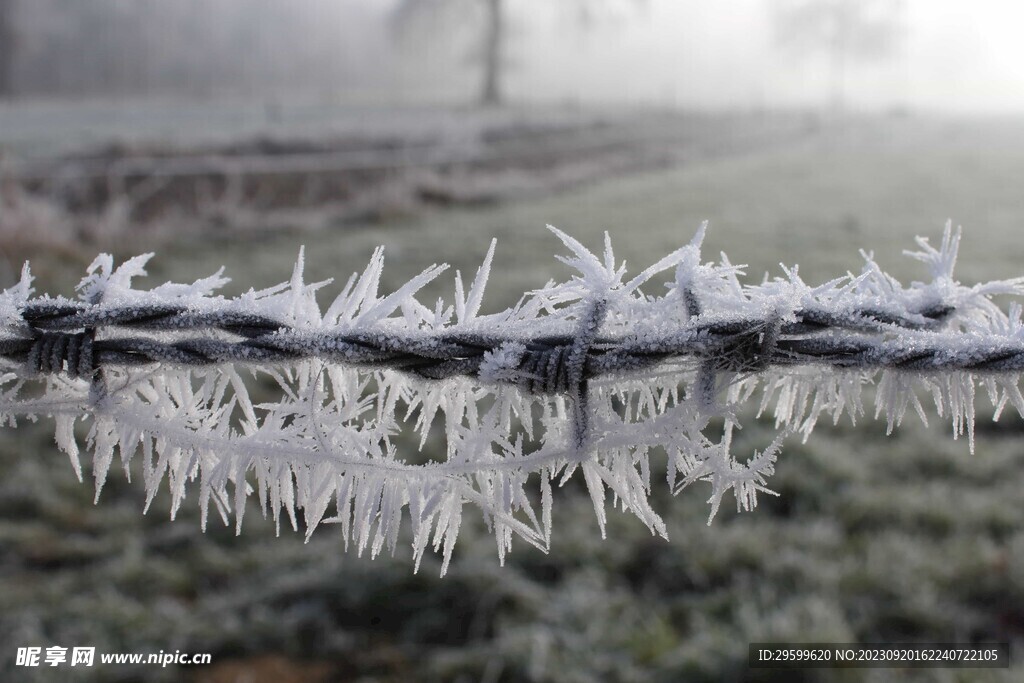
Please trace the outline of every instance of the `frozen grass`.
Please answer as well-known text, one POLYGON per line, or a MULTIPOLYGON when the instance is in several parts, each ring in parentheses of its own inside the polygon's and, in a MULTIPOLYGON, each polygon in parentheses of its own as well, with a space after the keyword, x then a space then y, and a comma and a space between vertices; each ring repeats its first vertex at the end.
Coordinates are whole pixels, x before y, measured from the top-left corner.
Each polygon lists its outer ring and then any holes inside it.
POLYGON ((230 271, 250 274, 234 291, 255 283, 277 282, 288 276, 300 245, 306 244, 309 272, 319 277, 344 276, 360 268, 375 245, 385 244, 392 286, 406 273, 417 272, 439 259, 467 272, 476 268, 492 237, 499 239, 488 306, 504 308, 526 289, 541 286, 550 276, 557 239, 542 228, 547 223, 568 231, 587 245, 599 245, 605 230, 611 233, 621 257, 634 266, 651 263, 688 240, 704 218, 711 222, 704 250, 709 258, 721 249, 742 256, 753 279, 765 272, 779 273, 778 263, 800 263, 804 279, 813 283, 859 267, 858 248, 874 250, 881 266, 898 277, 920 276, 900 254, 917 234, 938 235, 948 217, 964 225, 965 237, 957 274, 966 282, 1020 275, 1019 255, 1010 247, 1024 217, 1024 199, 1014 181, 1024 163, 1024 126, 916 120, 888 122, 866 121, 839 133, 819 133, 804 140, 749 153, 729 155, 681 168, 617 178, 568 193, 484 209, 433 210, 413 218, 318 233, 226 237, 214 250, 198 251, 188 239, 163 249, 151 265, 155 280, 185 280, 210 273, 222 264, 230 271))
MULTIPOLYGON (((272 538, 272 527, 251 514, 241 538, 219 528, 199 536, 192 505, 176 523, 165 520, 166 499, 142 518, 142 490, 113 475, 98 506, 45 436, 26 428, 1 433, 0 484, 0 641, 10 644, 88 643, 120 650, 211 650, 223 667, 194 672, 199 681, 251 670, 267 656, 290 671, 323 663, 334 675, 319 680, 675 681, 784 680, 745 669, 746 643, 751 640, 1011 640, 1017 652, 1024 644, 1024 425, 1006 415, 997 427, 980 428, 975 456, 941 424, 927 430, 911 422, 888 439, 878 422, 818 429, 806 446, 790 442, 772 483, 783 495, 739 517, 726 508, 709 529, 702 497, 655 498, 673 541, 661 542, 630 516, 612 514, 607 541, 601 542, 588 498, 574 487, 562 497, 550 556, 518 544, 504 569, 497 568, 492 538, 479 525, 468 528, 445 580, 431 564, 412 576, 407 547, 374 562, 344 554, 328 528, 304 546, 300 534, 272 538)), ((937 234, 947 216, 965 225, 959 273, 964 283, 1021 274, 1017 229, 1024 219, 1017 179, 1024 164, 1024 130, 913 121, 855 126, 843 135, 675 170, 616 180, 565 195, 487 210, 435 211, 420 219, 326 234, 263 236, 258 240, 229 240, 204 253, 185 240, 153 261, 154 282, 205 275, 223 263, 246 278, 238 288, 271 284, 287 276, 300 242, 306 242, 309 277, 344 276, 362 264, 375 244, 388 244, 389 272, 397 279, 440 259, 471 272, 493 236, 499 239, 489 306, 504 307, 518 292, 545 282, 555 242, 540 226, 552 222, 594 246, 608 229, 632 265, 650 262, 687 238, 703 217, 712 220, 706 253, 724 249, 750 257, 750 275, 797 261, 809 283, 857 266, 856 247, 874 249, 882 267, 910 276, 898 254, 914 234, 937 234)), ((803 681, 1015 681, 1024 677, 1020 663, 1012 671, 804 671, 803 681)), ((746 451, 765 447, 771 429, 754 422, 736 436, 746 451)), ((123 670, 124 679, 179 680, 184 670, 123 670)), ((94 680, 110 680, 113 670, 93 669, 94 680)), ((66 292, 70 282, 54 282, 52 291, 66 292)))

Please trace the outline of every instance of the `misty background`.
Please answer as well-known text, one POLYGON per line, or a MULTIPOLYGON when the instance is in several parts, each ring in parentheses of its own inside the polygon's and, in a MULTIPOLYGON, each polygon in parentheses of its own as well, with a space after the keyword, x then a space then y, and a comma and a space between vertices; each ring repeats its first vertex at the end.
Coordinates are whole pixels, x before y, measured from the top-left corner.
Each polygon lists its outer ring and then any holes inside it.
MULTIPOLYGON (((957 274, 964 284, 1022 275, 1024 208, 1024 4, 990 0, 0 0, 0 287, 10 287, 30 260, 35 294, 70 295, 98 252, 123 259, 155 251, 142 287, 193 280, 226 268, 226 297, 287 281, 303 245, 308 281, 326 280, 321 305, 383 244, 387 253, 381 288, 392 291, 435 262, 473 274, 494 237, 499 241, 482 311, 499 311, 550 279, 571 275, 554 257, 563 247, 542 226, 551 223, 598 251, 606 233, 634 274, 685 243, 707 219, 704 260, 726 252, 752 282, 791 264, 812 285, 861 269, 860 248, 904 283, 929 276, 901 254, 918 234, 937 239, 948 218, 965 227, 957 274)), ((1024 676, 1024 422, 1007 407, 997 423, 980 390, 975 452, 951 437, 948 420, 920 424, 913 415, 891 435, 871 416, 820 426, 806 443, 789 438, 757 509, 740 515, 727 501, 710 527, 703 482, 673 497, 654 481, 652 505, 666 522, 671 542, 651 536, 638 520, 612 511, 602 540, 586 490, 574 479, 555 492, 553 546, 547 553, 519 543, 500 568, 491 535, 469 510, 446 578, 434 554, 413 574, 406 528, 395 556, 356 557, 329 525, 304 542, 303 521, 278 533, 253 502, 241 534, 212 520, 203 534, 194 498, 170 521, 166 489, 147 507, 137 457, 126 473, 112 472, 96 504, 88 456, 82 483, 56 446, 49 417, 0 429, 0 679, 67 681, 69 669, 15 667, 16 647, 93 645, 101 652, 209 652, 212 666, 96 668, 73 672, 81 681, 554 683, 728 681, 1012 683, 1024 676), (748 642, 1009 642, 1015 657, 1008 670, 754 670, 747 667, 748 642)), ((776 436, 773 419, 745 410, 732 446, 738 455, 762 450, 776 436)), ((396 435, 397 452, 414 461, 445 458, 443 444, 396 435)), ((442 277, 424 291, 423 301, 451 300, 453 281, 442 277)))
MULTIPOLYGON (((7 99, 90 97, 282 98, 299 97, 348 104, 415 103, 462 103, 470 101, 482 55, 482 1, 406 2, 427 7, 437 25, 420 32, 396 26, 400 0, 304 0, 298 3, 275 0, 88 0, 2 0, 2 92, 7 99)), ((502 0, 506 24, 501 54, 505 96, 516 103, 636 104, 712 108, 814 107, 828 98, 834 67, 831 47, 797 46, 801 38, 779 35, 779 14, 796 3, 785 0, 737 0, 725 4, 711 0, 570 0, 559 4, 537 0, 502 0)), ((1024 47, 1017 32, 1024 21, 1022 6, 997 0, 870 0, 849 5, 892 24, 892 40, 875 46, 872 54, 851 50, 846 77, 849 102, 860 108, 968 112, 1010 112, 1024 110, 1024 47)))

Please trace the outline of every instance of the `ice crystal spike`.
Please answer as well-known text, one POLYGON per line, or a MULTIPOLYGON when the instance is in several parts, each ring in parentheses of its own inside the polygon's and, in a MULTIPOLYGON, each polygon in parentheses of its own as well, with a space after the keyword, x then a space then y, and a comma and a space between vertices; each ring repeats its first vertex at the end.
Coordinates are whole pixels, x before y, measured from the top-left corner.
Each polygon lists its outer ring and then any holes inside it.
POLYGON ((952 275, 961 236, 948 223, 938 249, 922 238, 910 256, 924 263, 931 280, 904 285, 882 271, 867 252, 862 270, 814 287, 803 282, 795 265, 778 278, 744 285, 741 266, 701 261, 705 223, 691 242, 630 278, 606 237, 600 257, 555 227, 551 229, 570 254, 556 257, 576 271, 570 279, 528 293, 515 307, 489 315, 481 312, 495 247, 493 241, 468 288, 456 272, 453 304, 423 305, 416 295, 447 268, 433 265, 391 293, 379 292, 384 256, 379 248, 322 313, 316 294, 327 282, 306 284, 302 253, 289 282, 229 299, 215 293, 227 280, 219 273, 189 284, 167 283, 146 291, 134 286, 151 254, 116 265, 108 254, 96 258, 78 288, 78 299, 34 298, 27 263, 19 283, 1 294, 0 413, 7 424, 46 414, 56 421, 56 440, 81 478, 80 451, 89 452, 97 497, 116 458, 126 470, 139 453, 148 506, 161 486, 170 487, 173 517, 189 490, 198 495, 204 529, 211 512, 240 531, 247 501, 254 498, 264 514, 310 534, 322 523, 333 523, 356 553, 394 552, 407 523, 415 568, 429 546, 442 555, 447 570, 467 505, 478 508, 493 530, 502 562, 515 537, 546 550, 552 535, 553 485, 579 472, 589 490, 603 534, 608 501, 636 515, 655 535, 668 536, 665 524, 650 505, 652 453, 667 453, 666 480, 673 493, 700 483, 710 484, 710 521, 731 493, 739 510, 751 510, 768 487, 784 439, 793 433, 808 438, 820 418, 862 417, 870 400, 891 432, 910 409, 925 421, 930 410, 951 421, 955 437, 966 433, 973 450, 976 393, 981 386, 999 414, 1008 406, 1024 412, 1019 383, 1024 357, 1020 304, 1001 310, 992 297, 1024 294, 1024 277, 964 287, 952 275), (741 404, 749 401, 775 420, 779 435, 762 450, 740 459, 731 450, 741 404), (440 423, 446 443, 427 463, 408 457, 440 423), (254 380, 278 385, 277 401, 257 404, 249 395, 254 380), (83 444, 75 435, 77 420, 92 420, 83 444))

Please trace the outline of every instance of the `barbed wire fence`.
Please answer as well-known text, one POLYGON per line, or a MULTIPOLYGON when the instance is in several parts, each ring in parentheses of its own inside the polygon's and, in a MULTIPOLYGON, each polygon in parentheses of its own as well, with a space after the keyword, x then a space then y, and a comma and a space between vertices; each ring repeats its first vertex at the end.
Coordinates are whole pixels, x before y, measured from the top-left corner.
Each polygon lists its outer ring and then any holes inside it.
POLYGON ((1008 403, 1024 414, 1018 376, 1024 368, 1024 335, 1018 303, 1003 311, 993 297, 1024 294, 1024 277, 964 287, 952 278, 961 234, 948 224, 938 249, 918 237, 920 251, 907 253, 927 265, 932 281, 905 286, 882 271, 867 253, 863 270, 815 287, 803 282, 795 267, 760 285, 741 284, 742 267, 701 262, 702 227, 692 242, 628 280, 607 239, 603 258, 552 227, 572 255, 558 258, 578 272, 572 279, 527 293, 517 305, 497 314, 480 314, 495 244, 468 288, 456 274, 454 303, 426 307, 415 295, 446 268, 434 265, 387 296, 378 293, 384 253, 380 249, 323 313, 315 294, 325 283, 305 284, 301 254, 290 282, 230 299, 213 294, 227 281, 220 273, 188 285, 169 283, 147 291, 131 288, 150 255, 134 258, 115 268, 111 256, 98 257, 79 287, 79 299, 33 297, 27 265, 19 284, 0 295, 1 339, 0 413, 8 424, 46 414, 56 420, 56 439, 82 479, 80 447, 91 450, 97 498, 117 453, 125 471, 140 454, 148 505, 167 479, 174 515, 191 483, 198 488, 204 529, 211 506, 227 524, 233 511, 239 530, 250 495, 279 524, 283 512, 295 529, 333 522, 358 552, 395 551, 403 518, 410 521, 415 565, 430 544, 450 562, 465 502, 479 507, 495 534, 501 561, 516 535, 545 550, 551 541, 553 486, 581 470, 603 532, 607 494, 663 537, 668 530, 650 504, 652 455, 665 458, 667 483, 674 494, 698 481, 711 483, 711 518, 730 491, 739 509, 751 510, 766 487, 784 438, 810 435, 819 417, 862 416, 866 386, 874 384, 875 416, 884 415, 891 431, 910 408, 927 421, 922 394, 973 444, 975 389, 986 389, 997 418, 1008 403), (773 412, 779 433, 763 451, 741 461, 730 452, 739 407, 759 392, 761 413, 773 412), (444 426, 445 453, 426 460, 408 453, 402 431, 418 433, 421 447, 438 422, 444 426), (250 396, 254 382, 271 381, 280 393, 275 403, 255 403, 250 396), (663 296, 649 293, 656 275, 673 272, 663 296), (90 432, 80 443, 73 429, 78 420, 91 420, 90 432))

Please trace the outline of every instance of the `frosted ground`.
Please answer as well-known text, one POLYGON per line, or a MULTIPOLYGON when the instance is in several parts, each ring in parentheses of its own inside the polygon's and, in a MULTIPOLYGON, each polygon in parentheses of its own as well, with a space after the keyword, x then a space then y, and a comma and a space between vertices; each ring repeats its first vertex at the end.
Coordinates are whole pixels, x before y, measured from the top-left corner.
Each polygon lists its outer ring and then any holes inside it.
POLYGON ((16 157, 35 160, 50 159, 76 152, 85 152, 113 142, 130 145, 159 143, 180 149, 257 137, 319 139, 332 136, 353 135, 365 138, 399 136, 407 141, 439 136, 453 143, 469 139, 481 131, 508 123, 580 124, 600 119, 601 113, 578 110, 548 110, 534 112, 511 109, 487 110, 455 110, 443 107, 340 106, 329 101, 269 101, 255 104, 248 100, 210 102, 154 99, 150 101, 97 99, 69 106, 64 102, 22 102, 0 106, 0 118, 5 148, 16 157))
MULTIPOLYGON (((607 541, 600 540, 589 499, 574 483, 559 492, 553 549, 547 556, 521 543, 499 569, 492 539, 481 527, 466 529, 447 578, 437 579, 439 564, 431 559, 413 576, 406 550, 371 562, 343 552, 327 527, 304 546, 301 535, 284 531, 279 539, 251 510, 242 536, 218 527, 201 536, 194 507, 168 522, 165 499, 142 517, 142 487, 112 475, 98 506, 42 430, 2 431, 0 642, 88 642, 106 650, 212 651, 218 666, 193 672, 196 681, 226 681, 263 671, 268 680, 663 681, 774 680, 770 671, 752 672, 745 667, 747 641, 1010 640, 1016 650, 1024 645, 1024 431, 1020 420, 1005 414, 996 426, 981 418, 975 455, 938 420, 927 429, 910 420, 891 438, 875 421, 819 428, 806 445, 788 442, 771 485, 782 495, 741 516, 725 508, 709 529, 703 490, 654 497, 672 541, 654 539, 634 517, 611 514, 607 541)), ((405 215, 314 230, 186 234, 174 243, 159 235, 153 283, 208 274, 223 264, 238 289, 270 285, 287 278, 300 244, 306 244, 309 278, 344 277, 363 266, 375 244, 387 245, 386 279, 397 285, 432 262, 446 261, 466 272, 475 268, 493 236, 500 240, 487 307, 502 308, 561 269, 552 257, 558 245, 542 225, 553 223, 595 248, 606 229, 636 271, 688 240, 703 218, 712 221, 704 253, 725 250, 755 278, 794 262, 811 283, 859 268, 858 248, 874 250, 881 266, 903 278, 925 277, 900 255, 918 233, 937 237, 947 216, 966 227, 958 274, 964 283, 1022 274, 1018 235, 1024 212, 1018 181, 1024 168, 1024 124, 1009 121, 859 120, 839 129, 828 126, 688 162, 622 172, 558 192, 471 206, 426 204, 405 215)), ((831 681, 937 680, 1012 681, 1024 674, 1019 665, 1012 671, 805 671, 784 680, 831 681)), ((41 289, 67 293, 98 244, 52 253, 41 289)), ((176 680, 192 671, 96 670, 97 680, 176 680)), ((749 419, 740 448, 762 449, 774 430, 749 419)), ((724 133, 708 126, 705 140, 724 133)))

